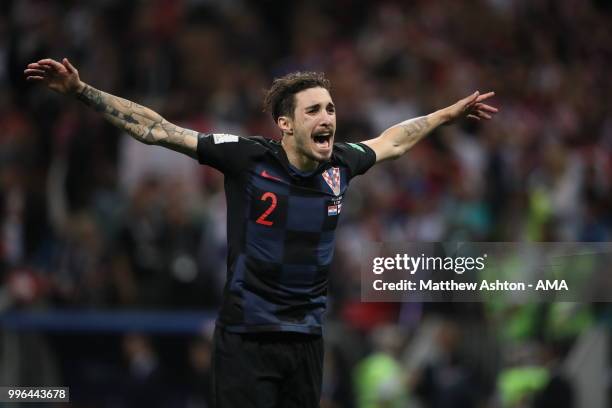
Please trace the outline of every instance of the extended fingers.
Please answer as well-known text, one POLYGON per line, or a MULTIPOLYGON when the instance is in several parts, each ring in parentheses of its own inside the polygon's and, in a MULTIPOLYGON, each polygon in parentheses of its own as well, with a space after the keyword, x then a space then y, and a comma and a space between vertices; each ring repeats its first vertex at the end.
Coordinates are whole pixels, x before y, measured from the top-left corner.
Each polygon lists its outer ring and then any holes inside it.
POLYGON ((45 78, 48 74, 48 69, 49 68, 37 63, 30 63, 24 71, 24 75, 26 76, 26 80, 40 80, 45 78))
POLYGON ((49 67, 55 70, 60 71, 67 69, 63 66, 63 65, 56 61, 52 59, 43 59, 38 61, 38 64, 44 67, 49 67))
POLYGON ((473 104, 478 101, 479 93, 479 91, 477 91, 472 94, 466 97, 460 101, 460 103, 463 102, 463 106, 469 106, 473 104))
POLYGON ((487 119, 491 119, 492 117, 492 116, 482 111, 478 110, 476 113, 480 118, 487 119))
POLYGON ((498 109, 497 108, 486 104, 480 103, 476 103, 475 106, 476 109, 492 113, 497 113, 498 111, 498 109))
POLYGON ((23 71, 25 72, 23 73, 28 74, 35 75, 35 74, 39 75, 43 75, 47 72, 41 69, 31 69, 29 68, 23 71))
POLYGON ((491 114, 488 113, 483 110, 474 108, 470 110, 468 115, 465 115, 469 118, 474 119, 492 119, 492 114, 496 113, 495 112, 491 112, 491 114))
POLYGON ((475 111, 475 112, 466 116, 467 118, 476 120, 480 121, 482 119, 488 119, 486 120, 492 119, 492 116, 488 114, 481 111, 475 111))
POLYGON ((28 65, 28 69, 33 69, 41 71, 47 74, 48 75, 50 75, 57 72, 56 68, 53 65, 35 63, 34 64, 30 64, 28 65))
POLYGON ((487 93, 479 95, 476 99, 476 102, 480 102, 489 98, 493 97, 495 94, 496 93, 492 91, 487 93))
POLYGON ((497 109, 493 108, 493 110, 489 110, 488 113, 484 110, 475 108, 475 109, 470 110, 470 112, 467 116, 467 118, 478 120, 483 119, 488 119, 486 120, 492 119, 492 115, 496 113, 497 109))
POLYGON ((467 111, 468 113, 467 118, 475 120, 487 119, 492 119, 492 115, 496 114, 499 110, 495 107, 481 102, 495 95, 495 92, 488 92, 481 95, 477 93, 471 95, 468 103, 467 104, 467 111))
POLYGON ((28 64, 27 68, 29 69, 46 70, 50 68, 46 66, 38 63, 31 63, 29 64, 28 64))
POLYGON ((74 73, 73 74, 78 72, 76 69, 70 62, 67 58, 62 59, 62 63, 70 73, 74 73))

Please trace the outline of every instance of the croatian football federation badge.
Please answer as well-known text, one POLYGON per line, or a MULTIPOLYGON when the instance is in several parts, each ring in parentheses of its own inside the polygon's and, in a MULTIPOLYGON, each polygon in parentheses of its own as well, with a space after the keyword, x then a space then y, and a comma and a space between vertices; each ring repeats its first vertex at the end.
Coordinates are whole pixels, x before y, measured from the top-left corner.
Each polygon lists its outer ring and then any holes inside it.
POLYGON ((332 191, 336 196, 340 195, 340 171, 338 167, 333 167, 324 171, 322 175, 325 181, 332 191))

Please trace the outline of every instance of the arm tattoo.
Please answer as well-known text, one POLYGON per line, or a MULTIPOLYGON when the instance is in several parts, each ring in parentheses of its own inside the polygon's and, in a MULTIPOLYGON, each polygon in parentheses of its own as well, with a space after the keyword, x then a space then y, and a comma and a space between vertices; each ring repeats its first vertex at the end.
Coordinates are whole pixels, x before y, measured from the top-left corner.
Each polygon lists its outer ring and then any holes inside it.
POLYGON ((410 140, 415 139, 415 143, 417 141, 428 132, 431 128, 426 116, 418 118, 404 122, 399 125, 403 132, 403 138, 406 140, 410 140))
POLYGON ((102 93, 98 90, 89 86, 90 85, 85 85, 81 92, 77 94, 77 99, 78 99, 87 105, 93 107, 96 111, 101 112, 105 111, 105 106, 102 101, 102 93))
POLYGON ((158 144, 195 157, 195 148, 198 133, 192 130, 182 128, 172 124, 152 110, 128 100, 111 95, 86 85, 77 96, 78 99, 98 112, 102 113, 106 119, 116 126, 122 129, 138 140, 146 144, 158 144))
POLYGON ((428 118, 428 116, 421 116, 423 117, 414 118, 400 123, 388 129, 390 141, 393 150, 390 154, 390 158, 396 158, 401 156, 435 127, 428 118))
POLYGON ((145 143, 153 144, 157 144, 164 146, 189 154, 187 138, 195 138, 197 141, 198 132, 176 126, 163 119, 159 122, 155 122, 147 128, 147 133, 144 137, 145 143))

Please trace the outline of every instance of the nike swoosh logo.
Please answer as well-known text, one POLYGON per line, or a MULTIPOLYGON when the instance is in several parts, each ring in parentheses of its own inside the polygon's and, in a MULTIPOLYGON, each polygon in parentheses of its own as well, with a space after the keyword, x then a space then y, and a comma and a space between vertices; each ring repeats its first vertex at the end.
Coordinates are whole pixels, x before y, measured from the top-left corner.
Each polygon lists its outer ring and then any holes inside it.
POLYGON ((265 170, 263 170, 260 174, 262 177, 282 182, 283 180, 280 178, 270 174, 265 170))

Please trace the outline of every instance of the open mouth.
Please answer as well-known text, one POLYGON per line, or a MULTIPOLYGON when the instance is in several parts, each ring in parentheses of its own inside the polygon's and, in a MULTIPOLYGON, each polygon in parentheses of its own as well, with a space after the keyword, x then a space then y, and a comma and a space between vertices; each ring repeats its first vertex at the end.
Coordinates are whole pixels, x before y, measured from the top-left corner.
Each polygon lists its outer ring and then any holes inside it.
POLYGON ((332 146, 331 145, 332 133, 331 131, 327 131, 323 132, 319 132, 313 135, 313 139, 314 141, 316 146, 322 149, 327 149, 332 146))

